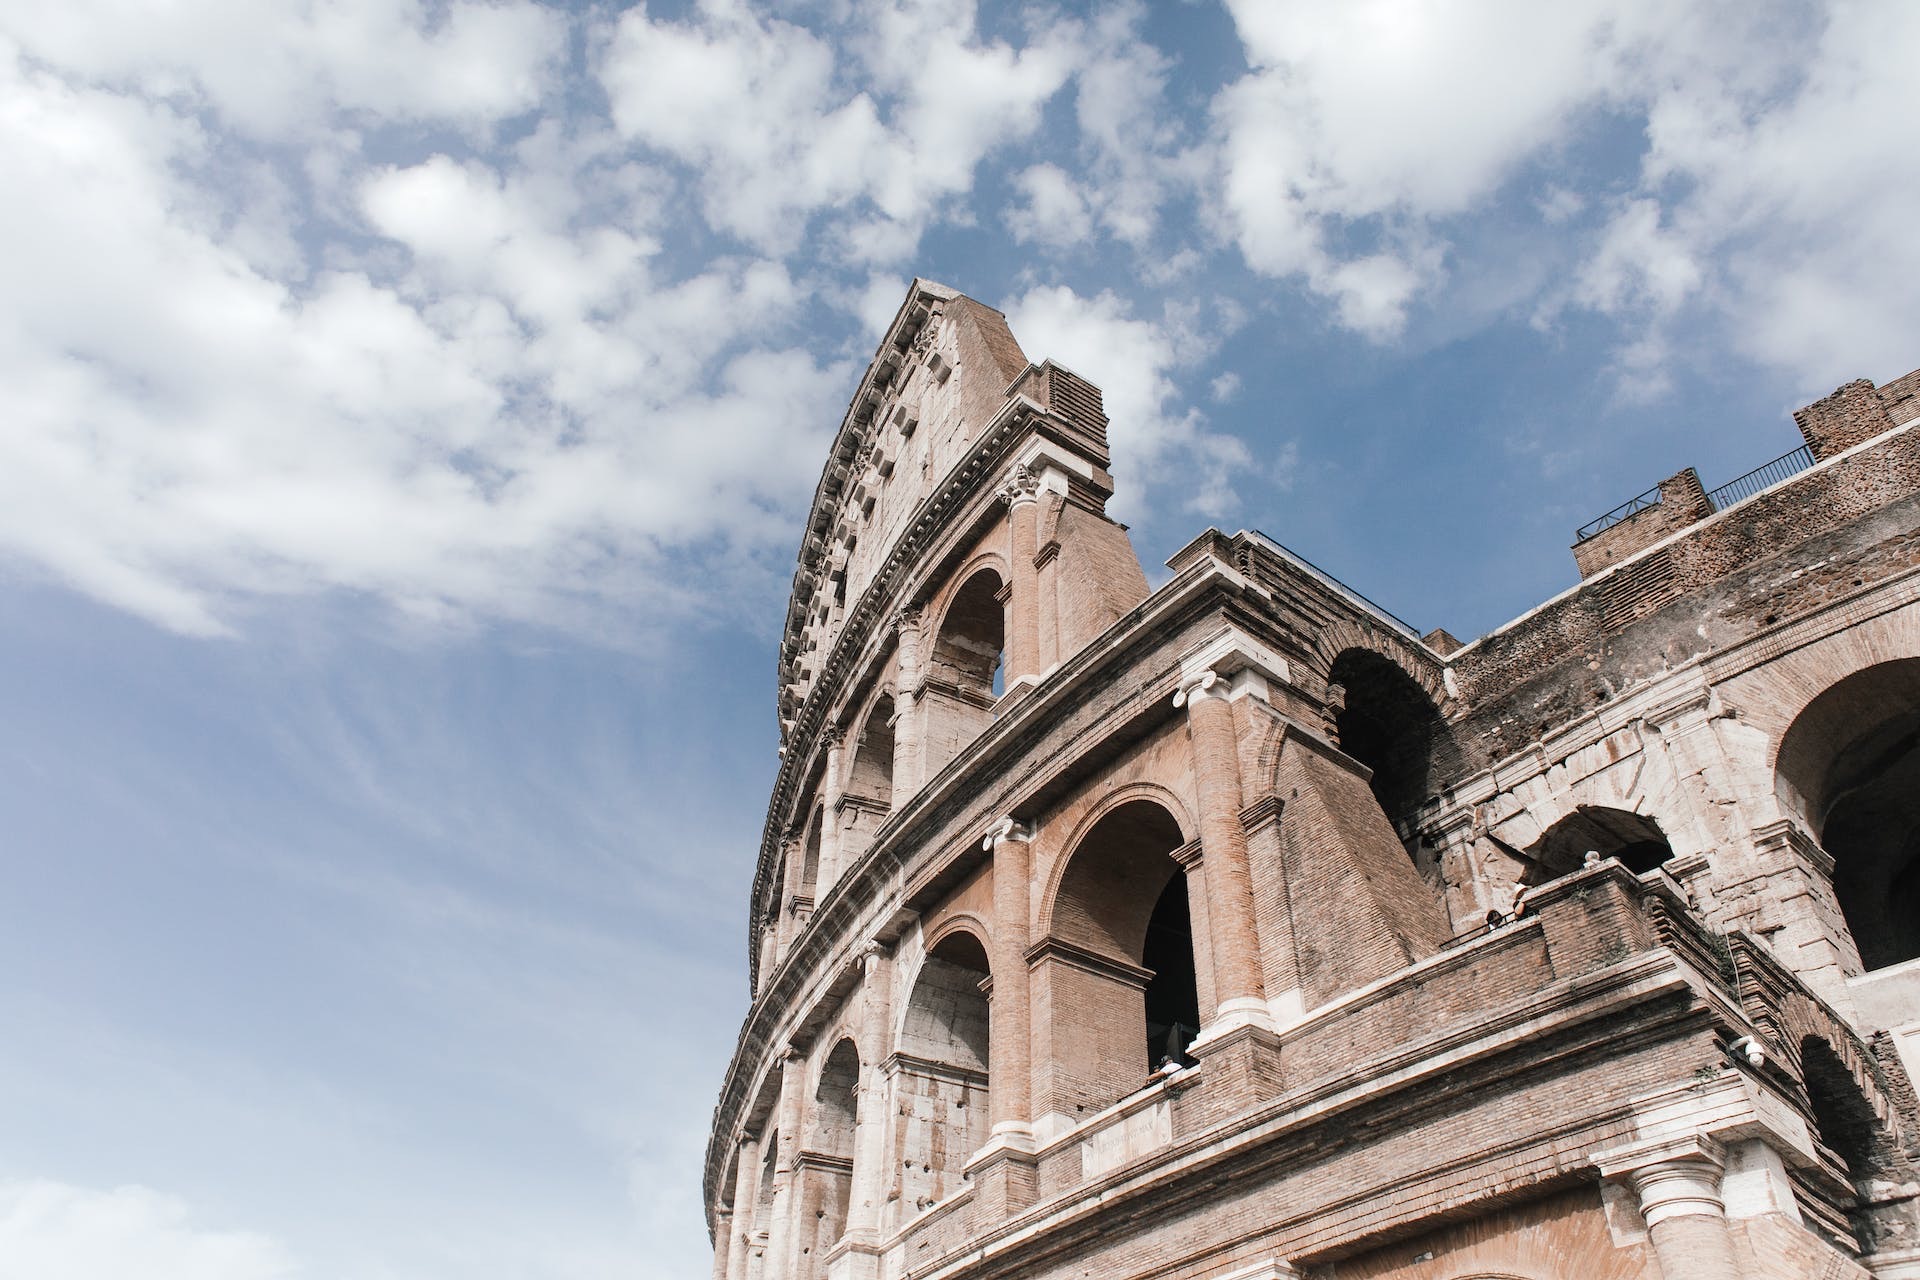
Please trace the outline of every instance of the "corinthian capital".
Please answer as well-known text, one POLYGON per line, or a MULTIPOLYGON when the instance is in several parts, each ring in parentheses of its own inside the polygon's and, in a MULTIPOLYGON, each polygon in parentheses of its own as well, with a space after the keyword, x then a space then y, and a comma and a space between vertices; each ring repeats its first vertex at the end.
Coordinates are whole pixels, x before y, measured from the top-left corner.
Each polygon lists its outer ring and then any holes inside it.
POLYGON ((1038 479, 1026 464, 1018 464, 1012 469, 1007 478, 996 491, 996 497, 1010 506, 1035 500, 1039 484, 1038 479))

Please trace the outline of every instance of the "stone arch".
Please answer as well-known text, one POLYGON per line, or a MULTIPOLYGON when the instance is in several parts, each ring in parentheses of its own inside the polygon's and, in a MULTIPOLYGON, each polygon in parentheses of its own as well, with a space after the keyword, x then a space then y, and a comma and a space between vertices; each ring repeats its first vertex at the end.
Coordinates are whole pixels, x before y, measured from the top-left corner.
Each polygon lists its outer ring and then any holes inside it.
POLYGON ((852 1037, 842 1036, 822 1061, 814 1083, 809 1138, 802 1156, 800 1229, 811 1233, 811 1240, 802 1249, 818 1259, 845 1234, 855 1172, 861 1069, 859 1051, 852 1037))
POLYGON ((988 923, 971 911, 958 911, 943 916, 925 937, 925 950, 930 954, 938 952, 947 944, 948 940, 957 934, 967 935, 983 954, 991 955, 989 944, 991 933, 988 923))
POLYGON ((1037 935, 1044 936, 1053 931, 1053 906, 1058 898, 1061 881, 1071 860, 1070 853, 1080 847, 1089 832, 1117 808, 1135 801, 1149 801, 1166 810, 1183 836, 1182 845, 1195 837, 1197 825, 1185 800, 1169 788, 1156 782, 1137 780, 1116 787, 1080 818, 1057 845, 1048 839, 1044 827, 1039 836, 1043 851, 1053 854, 1052 866, 1040 895, 1041 908, 1038 914, 1037 935))
POLYGON ((1378 627, 1364 628, 1353 621, 1338 620, 1325 627, 1314 640, 1315 675, 1324 681, 1337 659, 1345 653, 1355 650, 1369 652, 1390 662, 1423 689, 1435 707, 1446 711, 1450 698, 1442 678, 1431 663, 1421 660, 1415 651, 1394 632, 1378 627))
POLYGON ((1403 842, 1413 841, 1421 807, 1463 772, 1463 754, 1440 709, 1444 694, 1436 698, 1430 683, 1423 683, 1394 655, 1376 644, 1349 644, 1334 655, 1325 668, 1331 724, 1341 750, 1371 769, 1370 788, 1403 842))
POLYGON ((894 730, 892 722, 896 706, 890 690, 882 690, 872 701, 852 738, 853 748, 845 792, 891 807, 894 771, 894 730))
POLYGON ((932 644, 928 655, 928 678, 944 681, 976 697, 984 695, 988 706, 993 701, 995 677, 1004 661, 1006 633, 1005 607, 1000 598, 1008 577, 992 563, 976 563, 955 577, 955 585, 943 603, 937 623, 931 628, 932 644))
POLYGON ((1802 707, 1780 736, 1774 755, 1775 794, 1783 810, 1801 822, 1833 859, 1833 890, 1865 968, 1877 969, 1920 957, 1920 657, 1892 659, 1862 667, 1836 680, 1802 707))
POLYGON ((1111 1103, 1144 1085, 1164 1058, 1181 1059, 1200 1022, 1193 921, 1183 866, 1173 856, 1188 840, 1174 809, 1162 802, 1160 788, 1142 782, 1109 799, 1087 817, 1060 862, 1043 908, 1043 939, 1035 949, 1032 973, 1034 1009, 1043 1011, 1040 1100, 1044 1109, 1077 1118, 1111 1103))
POLYGON ((1637 874, 1644 874, 1674 856, 1673 848, 1661 824, 1651 816, 1614 807, 1581 803, 1546 828, 1526 851, 1533 861, 1522 881, 1532 886, 1582 868, 1587 852, 1597 853, 1601 859, 1616 858, 1637 874))
POLYGON ((912 982, 888 1068, 892 1107, 899 1128, 894 1142, 901 1156, 893 1162, 886 1201, 893 1225, 962 1189, 966 1158, 986 1141, 989 1131, 990 1044, 987 987, 990 972, 985 937, 957 921, 928 947, 912 982))
POLYGON ((1006 611, 1002 598, 1007 577, 997 559, 977 558, 954 579, 920 640, 921 678, 918 703, 921 776, 929 780, 991 724, 1004 681, 1007 631, 1006 611))

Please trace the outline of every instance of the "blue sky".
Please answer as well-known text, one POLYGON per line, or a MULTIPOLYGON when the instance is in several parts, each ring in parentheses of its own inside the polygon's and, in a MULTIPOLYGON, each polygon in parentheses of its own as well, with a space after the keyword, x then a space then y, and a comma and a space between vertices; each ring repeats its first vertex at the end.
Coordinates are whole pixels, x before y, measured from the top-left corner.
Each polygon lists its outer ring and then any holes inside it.
POLYGON ((745 897, 775 758, 774 651, 803 510, 849 393, 912 275, 931 276, 1006 310, 1031 357, 1053 356, 1107 387, 1119 498, 1149 571, 1206 525, 1261 528, 1415 624, 1472 638, 1572 583, 1571 530, 1685 464, 1716 485, 1796 445, 1788 410, 1856 376, 1886 380, 1920 363, 1920 124, 1910 76, 1920 11, 1909 4, 1444 3, 1069 5, 810 3, 575 7, 397 0, 73 0, 0 13, 0 521, 0 1270, 41 1280, 520 1280, 704 1274, 698 1187, 705 1123, 745 1001, 745 897))

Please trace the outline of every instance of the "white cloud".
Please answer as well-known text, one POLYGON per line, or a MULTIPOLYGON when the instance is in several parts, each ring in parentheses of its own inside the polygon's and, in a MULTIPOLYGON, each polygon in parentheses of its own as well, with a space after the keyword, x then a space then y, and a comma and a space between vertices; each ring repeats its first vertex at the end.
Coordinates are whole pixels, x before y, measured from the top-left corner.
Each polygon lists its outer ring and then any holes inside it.
POLYGON ((1015 185, 1025 198, 1025 203, 1011 208, 1007 215, 1007 226, 1017 241, 1064 248, 1085 243, 1093 233, 1093 221, 1084 198, 1070 176, 1054 164, 1041 164, 1027 169, 1016 178, 1015 185))
POLYGON ((0 1182, 0 1253, 6 1274, 40 1280, 218 1280, 284 1280, 301 1272, 294 1258, 274 1238, 254 1232, 215 1229, 196 1223, 188 1205, 180 1199, 135 1185, 100 1191, 42 1179, 0 1182))
POLYGON ((74 0, 68 3, 10 7, 0 29, 48 62, 88 82, 209 105, 230 128, 255 136, 307 135, 323 126, 329 108, 477 126, 526 111, 538 102, 565 41, 565 18, 537 4, 497 0, 429 7, 414 0, 348 0, 314 6, 287 0, 189 0, 160 7, 131 0, 74 0))
POLYGON ((645 169, 538 135, 488 164, 435 157, 407 167, 343 171, 375 231, 405 248, 269 270, 278 254, 231 243, 232 229, 273 223, 273 209, 212 218, 194 169, 222 143, 201 121, 139 96, 76 86, 12 58, 0 66, 0 183, 36 197, 0 205, 0 230, 12 249, 0 265, 0 450, 0 550, 103 599, 184 632, 219 633, 251 596, 336 590, 367 594, 424 619, 499 615, 565 621, 582 598, 667 604, 661 558, 703 545, 757 552, 787 537, 767 513, 802 496, 845 376, 767 338, 798 305, 797 286, 778 262, 717 259, 680 278, 656 270, 651 236, 602 219, 645 221, 654 205, 645 169))
POLYGON ((1102 387, 1118 489, 1114 506, 1121 512, 1142 510, 1148 499, 1144 477, 1171 475, 1155 484, 1153 493, 1178 493, 1183 507, 1207 517, 1222 517, 1235 506, 1234 480, 1253 460, 1239 439, 1209 430, 1197 410, 1179 405, 1175 372, 1205 353, 1205 343, 1181 323, 1137 318, 1123 299, 1108 291, 1088 299, 1066 286, 1033 288, 1006 308, 1009 323, 1034 359, 1052 358, 1102 387))
POLYGON ((623 14, 601 60, 600 74, 622 133, 697 170, 707 221, 768 252, 789 253, 805 238, 816 214, 839 214, 837 246, 854 261, 892 264, 911 252, 941 199, 970 191, 977 167, 989 153, 1034 131, 1043 105, 1065 82, 1073 63, 1062 45, 1036 45, 1022 50, 977 40, 971 6, 924 3, 858 5, 853 30, 842 33, 861 60, 862 80, 825 39, 807 29, 714 0, 687 23, 655 20, 639 5, 623 14))
POLYGON ((1411 310, 1451 278, 1441 267, 1463 215, 1517 216, 1501 204, 1514 177, 1529 165, 1549 163, 1602 121, 1644 121, 1645 148, 1636 190, 1610 200, 1607 224, 1593 233, 1574 220, 1593 198, 1569 175, 1526 204, 1540 228, 1570 238, 1583 261, 1573 282, 1545 299, 1548 317, 1569 304, 1610 314, 1624 327, 1619 366, 1655 376, 1667 317, 1701 307, 1752 356, 1822 383, 1841 361, 1864 361, 1880 375, 1904 369, 1906 336, 1920 326, 1920 301, 1903 284, 1920 264, 1908 214, 1920 189, 1910 158, 1920 137, 1901 52, 1920 40, 1920 15, 1903 3, 1676 6, 1633 0, 1518 6, 1487 0, 1438 8, 1411 0, 1370 0, 1336 7, 1243 0, 1230 5, 1252 70, 1214 100, 1218 223, 1257 272, 1296 279, 1333 302, 1340 324, 1377 339, 1394 336, 1411 310))

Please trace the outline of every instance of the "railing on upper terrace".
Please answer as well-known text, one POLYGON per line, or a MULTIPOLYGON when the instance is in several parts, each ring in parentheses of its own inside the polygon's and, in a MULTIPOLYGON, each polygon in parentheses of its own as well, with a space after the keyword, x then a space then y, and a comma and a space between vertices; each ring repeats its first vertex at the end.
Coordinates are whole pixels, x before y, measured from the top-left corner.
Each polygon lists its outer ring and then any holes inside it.
POLYGON ((1716 511, 1723 510, 1811 467, 1814 461, 1811 446, 1803 445, 1709 492, 1708 497, 1716 511))
MULTIPOLYGON (((1815 460, 1810 446, 1804 444, 1710 491, 1706 495, 1713 512, 1721 511, 1747 499, 1774 485, 1810 468, 1815 460)), ((1639 512, 1660 505, 1661 488, 1657 485, 1576 530, 1576 543, 1584 542, 1639 512)))
POLYGON ((1579 528, 1576 532, 1576 542, 1584 541, 1617 524, 1630 516, 1659 504, 1661 500, 1661 490, 1657 485, 1647 491, 1635 497, 1579 528))

